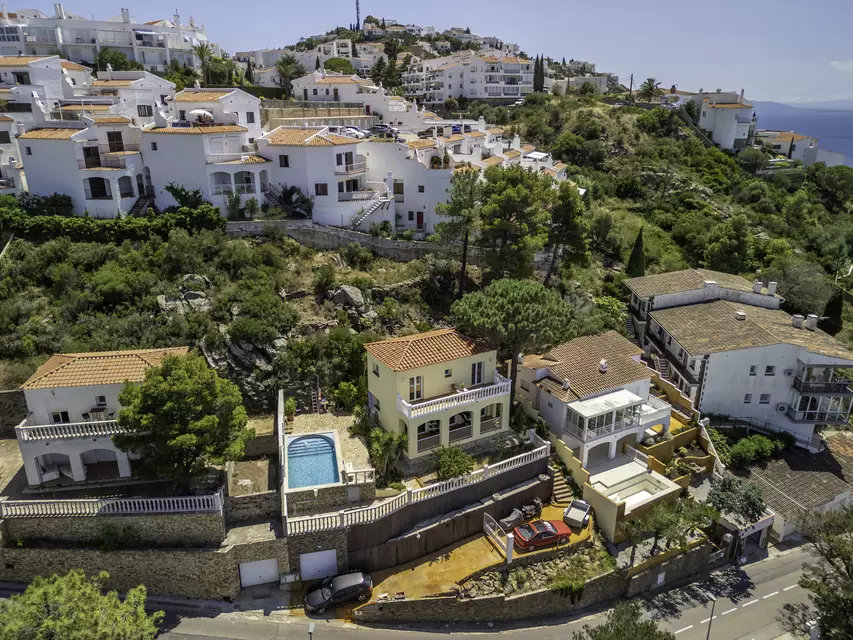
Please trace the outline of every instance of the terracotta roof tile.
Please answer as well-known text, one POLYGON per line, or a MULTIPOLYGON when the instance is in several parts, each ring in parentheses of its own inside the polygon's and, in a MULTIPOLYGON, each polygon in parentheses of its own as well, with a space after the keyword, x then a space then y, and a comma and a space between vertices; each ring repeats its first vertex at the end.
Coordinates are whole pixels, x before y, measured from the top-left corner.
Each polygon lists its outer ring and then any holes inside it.
POLYGON ((73 135, 84 130, 77 128, 73 129, 65 128, 35 128, 19 136, 19 139, 61 140, 70 140, 73 135))
POLYGON ((10 116, 2 114, 0 114, 0 122, 13 122, 16 120, 10 116))
POLYGON ((92 69, 83 65, 66 60, 62 60, 61 65, 62 68, 71 71, 91 71, 92 69))
POLYGON ((101 79, 93 81, 93 87, 124 87, 132 85, 136 80, 129 79, 115 80, 99 80, 101 79))
POLYGON ((82 353, 56 354, 41 366, 20 388, 25 390, 112 384, 121 384, 125 382, 140 382, 149 368, 159 365, 163 358, 172 355, 185 355, 188 351, 188 347, 176 347, 174 348, 82 353))
POLYGON ((132 122, 132 120, 125 116, 105 116, 103 117, 97 117, 93 118, 95 125, 120 124, 128 124, 132 122))
POLYGON ((623 282, 636 295, 643 298, 655 295, 671 294, 703 288, 705 281, 715 281, 719 287, 747 292, 752 291, 752 284, 745 278, 732 274, 704 269, 689 269, 678 271, 668 272, 628 279, 623 282))
POLYGON ((473 132, 466 134, 470 137, 475 138, 487 137, 487 133, 479 131, 474 131, 473 132))
POLYGON ((316 80, 315 84, 351 84, 368 85, 372 84, 372 81, 354 76, 328 76, 316 80))
POLYGON ((504 160, 502 157, 493 156, 480 161, 484 164, 488 166, 496 166, 502 164, 504 160))
POLYGON ((414 335, 394 338, 366 344, 365 348, 373 357, 394 371, 407 371, 495 350, 488 343, 472 339, 462 335, 452 329, 442 329, 414 335))
POLYGON ((407 143, 406 146, 411 149, 421 149, 436 148, 436 141, 431 139, 423 139, 421 140, 414 140, 407 143))
POLYGON ((175 94, 173 100, 176 102, 217 102, 222 98, 232 93, 235 89, 219 91, 210 91, 185 89, 175 94))
POLYGON ((238 125, 214 125, 216 126, 194 127, 156 127, 148 129, 143 129, 142 133, 159 133, 183 135, 195 135, 245 132, 249 129, 238 125))
POLYGON ((512 159, 518 157, 522 155, 520 151, 516 150, 509 150, 504 153, 505 158, 512 159))
POLYGON ((499 135, 504 133, 504 129, 500 127, 497 127, 487 130, 487 133, 495 135, 499 135))
POLYGON ((356 139, 329 133, 326 128, 291 128, 279 127, 268 134, 265 138, 271 146, 330 146, 358 144, 356 139))
POLYGON ((11 67, 26 66, 31 62, 42 60, 47 58, 49 56, 0 56, 0 67, 11 67))
POLYGON ((235 160, 225 161, 227 162, 215 163, 218 164, 259 164, 263 163, 270 162, 268 159, 258 155, 248 155, 235 160))
POLYGON ((75 112, 79 112, 83 111, 90 112, 107 112, 115 105, 109 104, 68 104, 60 107, 60 111, 75 112))

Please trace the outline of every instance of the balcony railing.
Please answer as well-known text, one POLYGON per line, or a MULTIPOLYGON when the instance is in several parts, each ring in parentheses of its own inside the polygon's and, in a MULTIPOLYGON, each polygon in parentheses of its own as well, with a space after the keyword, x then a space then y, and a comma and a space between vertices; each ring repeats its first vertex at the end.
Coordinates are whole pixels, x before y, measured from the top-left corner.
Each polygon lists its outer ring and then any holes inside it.
POLYGON ((805 381, 799 377, 795 377, 793 383, 793 387, 800 392, 811 393, 844 394, 848 394, 853 393, 851 389, 851 382, 846 380, 839 380, 826 382, 820 381, 805 381))
POLYGON ((212 188, 212 195, 229 195, 233 193, 233 189, 232 185, 219 184, 215 184, 212 188))
POLYGON ((366 201, 378 196, 379 192, 371 190, 362 190, 364 191, 340 192, 338 194, 338 202, 361 201, 366 201))
POLYGON ((15 427, 17 439, 21 442, 41 440, 52 440, 76 438, 84 438, 104 436, 109 436, 126 432, 123 428, 119 426, 116 420, 46 425, 28 426, 25 419, 19 426, 15 427))
POLYGON ((340 165, 336 167, 335 172, 336 175, 345 175, 362 172, 366 171, 366 162, 356 162, 356 163, 340 165))
POLYGON ((585 441, 589 441, 608 435, 620 432, 637 426, 638 422, 632 419, 624 419, 596 429, 587 429, 585 433, 585 441))
POLYGON ((467 405, 487 399, 509 394, 511 381, 495 371, 495 383, 485 385, 469 390, 452 393, 426 401, 410 403, 406 401, 398 394, 397 399, 397 409, 408 419, 421 417, 467 405))
POLYGON ((841 412, 811 411, 798 411, 793 407, 788 404, 785 414, 792 422, 824 424, 846 424, 849 420, 849 413, 841 412))
POLYGON ((104 154, 110 153, 129 152, 138 152, 140 148, 139 144, 135 144, 120 142, 110 142, 112 143, 98 145, 99 151, 104 154))
POLYGON ((469 424, 454 428, 450 428, 449 433, 449 442, 454 442, 472 437, 473 433, 473 426, 469 424))
POLYGON ((68 517, 173 513, 209 512, 221 514, 223 509, 223 496, 221 492, 210 495, 156 498, 119 498, 64 500, 11 500, 0 502, 0 518, 68 517))
POLYGON ((655 397, 650 395, 641 407, 639 422, 643 424, 656 424, 660 421, 666 420, 671 414, 671 405, 655 397))
POLYGON ((254 184, 237 184, 234 188, 234 192, 240 194, 256 194, 256 189, 254 184))
POLYGON ((13 178, 0 178, 0 190, 11 189, 15 189, 15 182, 13 178))
POLYGON ((438 447, 440 443, 440 434, 434 434, 436 435, 419 438, 417 442, 417 448, 418 454, 429 450, 438 447))

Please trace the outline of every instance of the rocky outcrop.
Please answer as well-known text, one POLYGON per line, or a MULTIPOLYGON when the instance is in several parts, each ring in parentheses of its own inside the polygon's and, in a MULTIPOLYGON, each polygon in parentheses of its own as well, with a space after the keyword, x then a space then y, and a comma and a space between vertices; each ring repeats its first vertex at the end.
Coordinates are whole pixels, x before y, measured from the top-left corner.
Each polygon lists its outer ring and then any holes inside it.
POLYGON ((367 303, 361 291, 356 287, 349 285, 341 285, 337 291, 333 295, 333 301, 339 305, 360 310, 366 307, 367 303))
POLYGON ((180 297, 176 298, 163 295, 157 295, 157 302, 161 312, 167 314, 176 313, 183 315, 191 311, 204 312, 209 311, 211 307, 211 303, 206 294, 202 291, 189 290, 181 293, 180 297))

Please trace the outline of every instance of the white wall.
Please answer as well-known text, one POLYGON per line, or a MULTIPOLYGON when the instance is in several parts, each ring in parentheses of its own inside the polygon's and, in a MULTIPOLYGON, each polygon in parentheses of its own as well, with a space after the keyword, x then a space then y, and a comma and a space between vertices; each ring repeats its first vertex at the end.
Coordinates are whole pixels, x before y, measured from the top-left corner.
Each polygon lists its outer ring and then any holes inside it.
POLYGON ((168 183, 175 182, 188 189, 201 189, 206 200, 211 200, 212 196, 206 167, 203 135, 192 135, 161 133, 143 133, 141 146, 155 191, 156 202, 160 209, 178 204, 164 188, 168 183), (156 143, 157 151, 152 150, 152 143, 156 143))
POLYGON ((706 287, 670 294, 661 294, 654 296, 651 310, 657 310, 674 307, 695 304, 708 301, 719 300, 727 300, 764 308, 777 309, 781 300, 775 296, 749 291, 741 291, 718 286, 706 287))
POLYGON ((30 415, 29 420, 30 425, 48 425, 53 423, 51 419, 51 412, 58 411, 68 411, 70 422, 84 422, 82 414, 89 412, 97 406, 96 396, 106 396, 106 413, 115 412, 116 416, 120 407, 118 396, 124 385, 119 384, 70 387, 63 387, 51 389, 29 389, 24 391, 25 397, 30 415))
POLYGON ((77 170, 77 160, 76 143, 71 140, 56 140, 22 139, 19 143, 21 156, 26 174, 29 191, 36 195, 48 196, 57 193, 66 194, 72 198, 75 212, 83 212, 87 203, 84 194, 82 181, 77 170), (28 147, 31 151, 30 156, 26 152, 28 147))

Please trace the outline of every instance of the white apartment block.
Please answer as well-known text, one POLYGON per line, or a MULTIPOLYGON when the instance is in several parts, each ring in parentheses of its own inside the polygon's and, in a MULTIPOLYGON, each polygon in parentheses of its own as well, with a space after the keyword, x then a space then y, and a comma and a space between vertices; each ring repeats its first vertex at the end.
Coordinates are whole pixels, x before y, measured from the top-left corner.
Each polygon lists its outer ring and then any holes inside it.
POLYGON ((700 88, 700 93, 695 95, 691 98, 697 105, 700 115, 697 126, 701 129, 708 131, 713 142, 723 149, 730 150, 737 150, 745 148, 750 142, 754 135, 757 121, 753 105, 745 100, 743 91, 738 94, 719 91, 706 95, 700 88))
POLYGON ((600 94, 607 93, 610 76, 606 75, 595 76, 589 75, 583 76, 575 76, 568 78, 568 86, 574 88, 579 89, 587 84, 591 84, 594 88, 596 93, 600 94))
POLYGON ((759 130, 756 134, 756 141, 765 144, 770 144, 774 153, 785 156, 792 160, 800 160, 806 166, 819 162, 823 162, 828 166, 832 166, 844 164, 844 155, 819 148, 819 138, 798 134, 792 131, 759 130))
POLYGON ((266 50, 254 52, 242 52, 237 59, 244 62, 252 61, 256 67, 253 71, 255 83, 261 86, 277 87, 281 85, 280 77, 275 67, 277 60, 286 54, 294 56, 307 72, 315 71, 319 60, 319 69, 322 70, 329 59, 336 58, 346 59, 352 64, 355 71, 362 76, 367 75, 380 58, 387 62, 383 43, 371 42, 353 43, 348 39, 336 39, 319 45, 307 51, 299 51, 293 48, 266 50))
POLYGON ((221 55, 220 47, 208 40, 203 27, 197 27, 192 19, 185 26, 176 12, 172 20, 156 20, 143 23, 133 21, 129 9, 121 8, 119 16, 105 20, 93 20, 66 11, 62 4, 55 3, 53 16, 49 16, 38 10, 27 9, 10 12, 3 7, 0 11, 0 55, 50 56, 58 49, 72 61, 92 65, 99 51, 105 47, 123 52, 131 60, 139 62, 152 71, 164 71, 172 60, 197 68, 199 63, 192 50, 193 46, 202 42, 210 44, 215 55, 221 55))
POLYGON ((785 431, 795 436, 800 446, 814 447, 813 433, 816 426, 846 424, 849 419, 853 395, 843 371, 853 366, 853 353, 832 337, 817 328, 818 315, 790 316, 778 308, 783 299, 776 295, 776 283, 750 282, 738 276, 701 269, 693 269, 625 280, 631 294, 630 311, 638 337, 646 352, 657 356, 659 370, 689 398, 699 411, 753 421, 757 425, 785 431))

